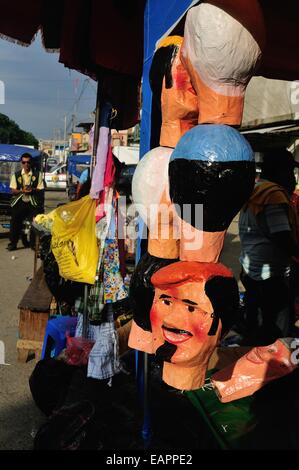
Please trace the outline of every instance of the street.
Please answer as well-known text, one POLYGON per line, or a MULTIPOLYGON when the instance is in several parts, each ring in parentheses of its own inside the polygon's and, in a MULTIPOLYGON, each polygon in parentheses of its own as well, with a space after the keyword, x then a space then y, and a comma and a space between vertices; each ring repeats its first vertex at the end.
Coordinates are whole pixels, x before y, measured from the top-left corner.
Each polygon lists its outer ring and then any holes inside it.
MULTIPOLYGON (((24 364, 17 361, 16 343, 18 338, 18 330, 19 314, 18 305, 28 287, 33 273, 34 255, 32 250, 23 248, 20 241, 18 251, 8 252, 6 248, 8 241, 8 230, 0 229, 0 263, 1 285, 0 324, 0 341, 4 343, 5 361, 8 365, 0 365, 0 450, 27 450, 32 449, 34 435, 45 418, 34 404, 29 387, 28 380, 31 373, 35 366, 34 359, 24 364)), ((58 203, 66 202, 66 192, 54 192, 48 191, 46 195, 45 209, 46 213, 56 207, 58 203)))

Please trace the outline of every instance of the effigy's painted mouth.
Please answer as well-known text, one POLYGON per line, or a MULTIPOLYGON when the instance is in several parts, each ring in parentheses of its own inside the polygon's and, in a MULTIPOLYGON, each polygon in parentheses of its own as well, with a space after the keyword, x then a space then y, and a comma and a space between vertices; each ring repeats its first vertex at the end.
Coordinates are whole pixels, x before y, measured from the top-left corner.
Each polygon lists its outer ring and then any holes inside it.
POLYGON ((187 341, 193 337, 192 333, 188 331, 175 328, 168 327, 164 325, 162 325, 164 339, 168 342, 174 344, 178 344, 187 341))

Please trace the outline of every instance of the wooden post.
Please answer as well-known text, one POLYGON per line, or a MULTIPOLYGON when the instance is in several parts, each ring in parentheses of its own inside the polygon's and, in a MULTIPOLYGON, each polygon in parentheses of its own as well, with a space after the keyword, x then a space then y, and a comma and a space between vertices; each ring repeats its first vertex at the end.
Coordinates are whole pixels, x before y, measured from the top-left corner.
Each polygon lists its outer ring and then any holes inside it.
POLYGON ((45 331, 49 316, 49 312, 34 312, 29 309, 24 309, 20 308, 19 329, 19 338, 17 342, 18 360, 21 362, 26 362, 29 356, 30 351, 35 354, 35 359, 38 360, 40 359, 45 331))
POLYGON ((34 259, 34 263, 33 276, 34 277, 36 273, 37 269, 37 260, 39 256, 39 244, 40 240, 38 232, 36 232, 35 241, 34 259))

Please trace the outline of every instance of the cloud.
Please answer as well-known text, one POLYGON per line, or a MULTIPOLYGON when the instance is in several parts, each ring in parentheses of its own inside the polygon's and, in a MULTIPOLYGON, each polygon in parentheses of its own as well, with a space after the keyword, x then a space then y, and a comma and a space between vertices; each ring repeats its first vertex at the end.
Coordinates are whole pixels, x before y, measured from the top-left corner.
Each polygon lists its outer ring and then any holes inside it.
POLYGON ((63 128, 63 115, 68 114, 67 120, 71 120, 71 114, 77 111, 77 120, 87 119, 94 108, 96 98, 95 91, 95 84, 87 87, 75 111, 74 105, 84 81, 88 77, 68 69, 58 62, 59 54, 55 53, 48 53, 44 50, 39 37, 30 47, 23 47, 4 40, 0 40, 0 79, 5 83, 5 104, 0 104, 0 113, 6 114, 17 122, 20 127, 31 132, 38 138, 53 138, 53 129, 63 128), (74 80, 79 78, 76 88, 74 80))

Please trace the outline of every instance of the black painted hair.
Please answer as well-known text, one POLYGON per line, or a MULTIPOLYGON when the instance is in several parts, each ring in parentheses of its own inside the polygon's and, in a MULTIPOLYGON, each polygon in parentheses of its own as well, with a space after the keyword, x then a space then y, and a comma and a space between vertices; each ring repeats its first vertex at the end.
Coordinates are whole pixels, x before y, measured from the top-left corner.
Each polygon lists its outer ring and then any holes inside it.
POLYGON ((154 295, 154 288, 151 282, 152 275, 161 268, 177 261, 177 259, 172 260, 155 257, 146 252, 141 258, 133 274, 131 279, 129 296, 132 310, 133 310, 134 320, 141 328, 147 331, 152 331, 150 319, 150 311, 153 303, 154 295))
POLYGON ((173 44, 174 45, 162 46, 156 51, 151 65, 149 76, 150 84, 152 91, 152 102, 151 125, 151 140, 150 145, 152 149, 159 146, 161 123, 162 125, 161 98, 163 80, 165 76, 165 82, 166 88, 171 88, 173 84, 171 72, 172 64, 178 52, 179 48, 177 45, 173 44))
POLYGON ((214 310, 213 313, 213 321, 208 335, 212 336, 216 334, 220 318, 222 325, 222 336, 227 333, 235 321, 239 306, 239 293, 236 279, 232 277, 214 276, 206 281, 205 288, 205 292, 212 304, 214 310))

